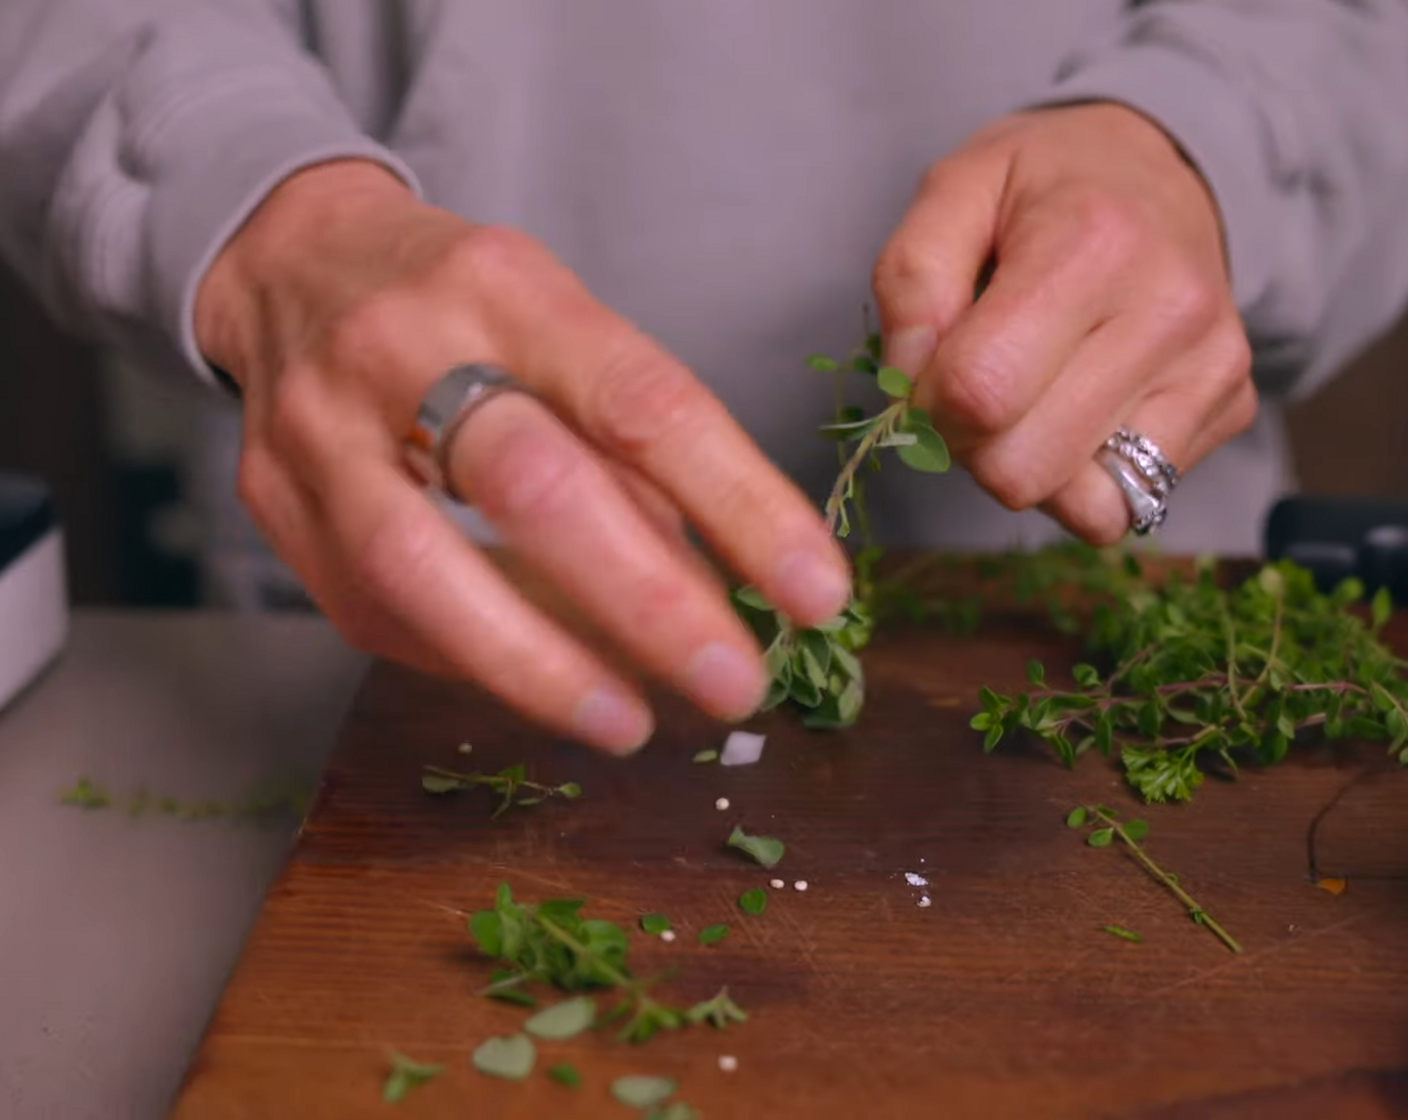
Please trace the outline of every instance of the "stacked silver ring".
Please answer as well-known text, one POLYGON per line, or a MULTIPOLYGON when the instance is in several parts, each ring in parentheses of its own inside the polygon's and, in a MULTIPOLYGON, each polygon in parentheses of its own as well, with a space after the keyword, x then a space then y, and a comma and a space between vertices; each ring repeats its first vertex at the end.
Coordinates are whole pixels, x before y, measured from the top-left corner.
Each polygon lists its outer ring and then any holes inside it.
POLYGON ((1121 427, 1107 439, 1100 452, 1098 458, 1125 495, 1131 514, 1131 527, 1136 534, 1144 536, 1162 524, 1167 516, 1167 499, 1179 482, 1180 474, 1155 443, 1137 432, 1121 427))

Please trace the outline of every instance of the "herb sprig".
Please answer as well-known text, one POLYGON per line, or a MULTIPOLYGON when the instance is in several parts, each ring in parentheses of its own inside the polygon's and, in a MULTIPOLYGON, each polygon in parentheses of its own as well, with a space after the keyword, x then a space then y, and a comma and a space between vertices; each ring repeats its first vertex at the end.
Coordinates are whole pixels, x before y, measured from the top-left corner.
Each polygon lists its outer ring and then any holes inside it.
POLYGON ((984 689, 972 727, 984 733, 988 752, 1020 728, 1041 737, 1068 766, 1093 747, 1106 756, 1119 755, 1129 784, 1149 802, 1188 801, 1213 765, 1235 777, 1241 759, 1271 766, 1283 760, 1293 744, 1315 731, 1332 740, 1348 737, 1388 741, 1390 753, 1408 763, 1408 666, 1378 638, 1393 609, 1387 591, 1375 596, 1367 623, 1348 608, 1364 595, 1361 583, 1348 579, 1330 594, 1319 592, 1309 571, 1285 561, 1265 566, 1257 576, 1229 589, 1220 585, 1210 564, 1189 580, 1174 573, 1163 587, 1131 589, 1119 605, 1098 607, 1087 649, 1107 670, 1086 663, 1074 666, 1075 689, 1050 688, 1040 661, 1029 666, 1030 691, 1011 696, 984 689))
POLYGON ((881 335, 871 332, 864 345, 844 363, 827 355, 814 356, 807 361, 813 369, 836 376, 836 413, 834 422, 822 427, 821 432, 838 443, 839 472, 822 509, 828 526, 839 539, 849 538, 854 523, 859 526, 866 545, 856 558, 857 586, 851 602, 838 617, 816 628, 798 629, 751 585, 740 588, 733 595, 734 606, 762 644, 772 684, 761 709, 767 711, 789 702, 802 711, 804 726, 815 729, 842 729, 856 723, 864 703, 864 672, 856 653, 868 645, 873 629, 869 572, 880 554, 871 536, 864 496, 864 472, 881 469, 880 450, 893 449, 900 461, 912 469, 934 474, 950 470, 950 451, 925 412, 912 404, 913 383, 903 371, 883 364, 881 335), (855 373, 872 381, 886 397, 885 405, 872 414, 846 401, 846 375, 855 373))
POLYGON ((448 794, 482 787, 493 791, 500 799, 490 819, 496 819, 513 806, 527 807, 538 804, 554 796, 573 801, 581 797, 582 789, 578 783, 569 781, 555 786, 545 785, 529 779, 524 764, 516 764, 496 773, 459 773, 436 766, 427 765, 422 780, 422 789, 431 794, 448 794))
MULTIPOLYGON (((1141 843, 1150 830, 1147 822, 1139 819, 1123 822, 1113 810, 1099 804, 1074 808, 1065 820, 1071 829, 1089 828, 1086 843, 1093 848, 1108 847, 1118 839, 1146 871, 1184 905, 1192 919, 1209 930, 1234 953, 1242 953, 1242 947, 1204 908, 1184 890, 1177 876, 1165 870, 1151 858, 1141 843)), ((1128 939, 1140 939, 1121 927, 1107 926, 1104 931, 1128 939)))

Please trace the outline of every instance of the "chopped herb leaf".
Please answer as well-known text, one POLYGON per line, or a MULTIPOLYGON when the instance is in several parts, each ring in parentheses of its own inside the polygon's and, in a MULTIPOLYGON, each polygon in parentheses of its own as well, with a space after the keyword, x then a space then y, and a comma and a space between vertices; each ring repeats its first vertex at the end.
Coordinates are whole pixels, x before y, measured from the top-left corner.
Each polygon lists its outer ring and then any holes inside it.
POLYGON ((402 1101, 410 1091, 437 1077, 446 1068, 441 1064, 430 1064, 418 1062, 398 1052, 393 1052, 389 1055, 392 1067, 383 1087, 383 1101, 394 1103, 402 1101))
POLYGON ((706 945, 713 945, 717 944, 726 938, 730 932, 730 927, 726 924, 715 924, 704 928, 699 935, 700 943, 706 945))
POLYGON ((652 935, 658 935, 672 928, 671 921, 663 914, 655 913, 646 915, 641 919, 640 924, 643 931, 652 935))
POLYGON ((525 1033, 512 1036, 489 1038, 475 1050, 472 1060, 475 1068, 488 1075, 510 1080, 522 1080, 532 1072, 536 1059, 536 1049, 531 1039, 525 1033))
POLYGON ((728 846, 736 848, 748 854, 762 866, 771 870, 782 858, 785 852, 785 846, 783 842, 774 838, 748 835, 742 828, 736 826, 727 841, 728 846))
POLYGON ((523 1030, 544 1040, 567 1040, 592 1026, 596 1017, 596 1003, 590 996, 580 996, 562 1002, 538 1012, 525 1023, 523 1030))
POLYGON ((547 1076, 554 1081, 567 1087, 575 1089, 579 1087, 582 1083, 581 1075, 572 1064, 563 1062, 550 1067, 547 1072, 547 1076))
POLYGON ((649 1109, 661 1104, 674 1094, 678 1087, 678 1082, 672 1078, 640 1075, 626 1075, 615 1079, 611 1086, 611 1091, 616 1100, 629 1107, 640 1109, 649 1109))
POLYGON ((1140 934, 1132 930, 1116 925, 1107 925, 1102 927, 1103 931, 1119 938, 1129 941, 1138 943, 1144 940, 1140 934))
POLYGON ((767 907, 769 899, 766 892, 759 888, 754 888, 743 893, 738 900, 740 908, 745 912, 751 915, 761 915, 767 907))

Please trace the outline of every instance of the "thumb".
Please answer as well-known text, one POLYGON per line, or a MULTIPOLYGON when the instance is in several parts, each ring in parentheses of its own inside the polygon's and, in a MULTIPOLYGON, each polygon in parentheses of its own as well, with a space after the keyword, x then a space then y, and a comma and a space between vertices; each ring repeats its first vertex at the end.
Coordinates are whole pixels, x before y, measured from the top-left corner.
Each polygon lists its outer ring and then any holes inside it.
POLYGON ((880 316, 886 361, 915 378, 930 364, 940 339, 973 302, 992 255, 1006 175, 1006 162, 989 149, 953 156, 935 165, 926 176, 909 209, 877 259, 872 282, 880 316))

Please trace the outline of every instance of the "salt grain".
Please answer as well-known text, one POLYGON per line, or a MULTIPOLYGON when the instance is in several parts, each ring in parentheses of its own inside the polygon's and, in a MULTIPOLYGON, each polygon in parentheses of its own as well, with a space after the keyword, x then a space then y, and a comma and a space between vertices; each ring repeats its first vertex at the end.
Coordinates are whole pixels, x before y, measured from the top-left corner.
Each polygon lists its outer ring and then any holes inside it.
POLYGON ((913 872, 906 872, 905 877, 909 885, 916 887, 925 887, 929 885, 928 881, 925 877, 913 872))
POLYGON ((669 942, 675 941, 676 937, 676 933, 672 930, 667 929, 663 931, 659 935, 662 941, 669 942))
POLYGON ((460 743, 457 749, 459 754, 468 754, 472 752, 473 748, 469 742, 460 743))
POLYGON ((721 1055, 718 1060, 718 1064, 721 1071, 728 1072, 733 1072, 737 1070, 738 1066, 738 1060, 736 1056, 730 1055, 721 1055))
POLYGON ((931 898, 927 895, 923 895, 917 904, 921 908, 926 908, 931 906, 931 898))
POLYGON ((785 886, 785 882, 780 879, 774 879, 769 882, 773 889, 783 889, 785 886))
POLYGON ((799 880, 794 883, 795 890, 800 891, 806 891, 809 885, 806 880, 799 880))
POLYGON ((720 811, 725 811, 730 807, 730 803, 728 799, 724 797, 721 797, 716 800, 715 805, 716 809, 720 811))

